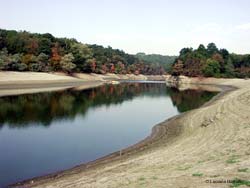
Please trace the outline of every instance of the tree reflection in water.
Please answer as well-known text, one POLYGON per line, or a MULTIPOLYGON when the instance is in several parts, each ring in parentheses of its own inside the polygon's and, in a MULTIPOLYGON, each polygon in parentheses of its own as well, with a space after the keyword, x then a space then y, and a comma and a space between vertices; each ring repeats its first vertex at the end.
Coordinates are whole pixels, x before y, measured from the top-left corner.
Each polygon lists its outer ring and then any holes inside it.
POLYGON ((93 108, 104 105, 107 106, 120 104, 127 100, 131 100, 138 96, 149 96, 151 97, 168 96, 172 99, 173 105, 176 106, 179 112, 184 112, 191 109, 197 108, 212 97, 218 93, 209 92, 200 90, 190 90, 180 91, 177 89, 168 87, 163 83, 122 83, 117 85, 105 85, 95 88, 79 91, 74 88, 67 90, 52 92, 29 94, 16 96, 0 97, 0 124, 1 128, 6 122, 9 127, 26 127, 32 124, 36 123, 36 125, 49 126, 52 121, 68 119, 73 119, 80 114, 84 116, 89 108, 93 108))

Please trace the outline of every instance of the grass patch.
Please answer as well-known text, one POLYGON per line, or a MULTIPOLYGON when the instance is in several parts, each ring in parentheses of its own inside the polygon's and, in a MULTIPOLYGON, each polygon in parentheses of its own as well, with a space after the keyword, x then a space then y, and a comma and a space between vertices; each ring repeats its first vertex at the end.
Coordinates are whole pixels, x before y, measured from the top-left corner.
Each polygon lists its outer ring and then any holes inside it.
POLYGON ((139 180, 138 184, 144 187, 147 182, 146 180, 145 182, 146 178, 144 177, 140 177, 139 179, 138 177, 138 182, 139 180))
POLYGON ((233 158, 229 159, 226 161, 226 163, 231 164, 238 162, 236 159, 231 159, 233 158))
POLYGON ((203 176, 203 173, 196 173, 192 174, 192 176, 199 177, 203 176))
POLYGON ((237 178, 233 180, 231 187, 238 187, 242 185, 246 185, 246 186, 250 187, 250 181, 238 179, 237 178))
POLYGON ((152 177, 153 180, 157 180, 158 178, 155 176, 152 177))
POLYGON ((178 167, 177 170, 184 171, 189 169, 192 168, 192 165, 188 165, 190 166, 186 166, 178 167))
POLYGON ((248 125, 244 125, 245 130, 246 128, 250 128, 250 125, 246 124, 248 125))
POLYGON ((206 160, 200 160, 196 163, 198 164, 206 162, 206 160))
POLYGON ((238 169, 238 172, 247 172, 248 170, 248 168, 241 168, 243 169, 238 169))
POLYGON ((232 155, 226 162, 226 163, 231 164, 239 162, 237 159, 238 156, 236 155, 232 155))
POLYGON ((216 175, 212 175, 209 177, 213 178, 218 177, 221 175, 217 174, 216 175))
POLYGON ((142 181, 146 180, 145 179, 145 177, 141 177, 137 180, 142 181))

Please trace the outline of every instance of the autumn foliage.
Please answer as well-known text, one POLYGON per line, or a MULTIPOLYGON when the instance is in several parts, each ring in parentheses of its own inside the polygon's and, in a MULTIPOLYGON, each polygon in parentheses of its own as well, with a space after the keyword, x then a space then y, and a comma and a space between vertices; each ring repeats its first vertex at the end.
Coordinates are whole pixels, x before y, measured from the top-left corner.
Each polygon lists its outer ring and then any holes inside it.
POLYGON ((166 72, 162 65, 151 62, 147 62, 132 55, 126 53, 120 50, 114 49, 110 47, 105 48, 105 47, 97 45, 89 45, 81 43, 74 39, 61 38, 57 38, 48 33, 44 34, 34 34, 24 31, 19 32, 11 30, 4 30, 0 29, 0 70, 29 71, 39 71, 43 72, 56 71, 61 71, 69 73, 74 72, 94 73, 103 74, 109 73, 124 74, 130 73, 137 74, 165 74, 166 72))
POLYGON ((183 48, 180 52, 179 58, 177 58, 172 66, 172 75, 176 76, 181 75, 189 76, 194 77, 250 77, 250 55, 243 55, 231 54, 225 49, 218 49, 214 43, 209 43, 207 48, 201 44, 197 49, 187 48, 183 48))

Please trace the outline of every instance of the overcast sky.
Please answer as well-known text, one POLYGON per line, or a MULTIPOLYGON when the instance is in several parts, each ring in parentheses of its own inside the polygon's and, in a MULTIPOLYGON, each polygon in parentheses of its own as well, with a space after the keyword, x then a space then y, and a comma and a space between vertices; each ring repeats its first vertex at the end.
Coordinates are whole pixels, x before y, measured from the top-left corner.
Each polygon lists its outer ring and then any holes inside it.
POLYGON ((110 45, 114 48, 118 48, 133 54, 138 52, 155 53, 170 55, 177 55, 182 47, 191 47, 195 48, 201 43, 206 45, 210 42, 215 42, 219 48, 227 48, 230 52, 241 53, 250 53, 250 0, 0 0, 0 28, 5 29, 26 30, 32 32, 46 33, 48 32, 58 37, 64 37, 75 38, 83 43, 94 44, 98 44, 106 46, 110 45))

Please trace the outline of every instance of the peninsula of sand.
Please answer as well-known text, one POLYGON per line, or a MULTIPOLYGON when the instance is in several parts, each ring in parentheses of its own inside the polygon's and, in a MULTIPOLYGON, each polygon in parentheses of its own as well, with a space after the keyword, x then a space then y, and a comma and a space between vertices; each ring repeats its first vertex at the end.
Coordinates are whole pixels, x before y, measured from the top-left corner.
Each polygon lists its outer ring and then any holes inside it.
MULTIPOLYGON (((42 177, 35 178, 13 185, 16 187, 34 187, 49 188, 66 187, 99 188, 155 187, 159 188, 174 187, 197 187, 201 188, 214 187, 231 187, 233 180, 237 180, 242 187, 249 185, 250 169, 250 80, 242 79, 189 78, 183 77, 179 77, 178 83, 182 89, 190 87, 195 88, 203 87, 222 91, 217 96, 201 107, 179 115, 157 125, 152 130, 152 134, 144 140, 120 152, 116 152, 107 156, 92 162, 78 166, 68 170, 42 177)), ((23 82, 23 85, 18 85, 19 89, 26 86, 18 92, 28 89, 40 89, 32 86, 46 83, 50 89, 57 87, 66 87, 79 86, 85 84, 89 87, 93 87, 93 83, 97 84, 117 80, 115 75, 100 76, 96 75, 74 75, 74 77, 69 77, 64 75, 41 73, 30 73, 0 72, 0 95, 8 95, 13 94, 18 91, 15 85, 23 82), (17 83, 17 78, 23 81, 17 83)), ((165 80, 170 85, 177 81, 167 76, 160 78, 165 80)), ((132 79, 132 77, 127 76, 126 79, 132 79)), ((133 78, 139 80, 139 77, 133 78)))

